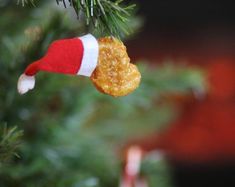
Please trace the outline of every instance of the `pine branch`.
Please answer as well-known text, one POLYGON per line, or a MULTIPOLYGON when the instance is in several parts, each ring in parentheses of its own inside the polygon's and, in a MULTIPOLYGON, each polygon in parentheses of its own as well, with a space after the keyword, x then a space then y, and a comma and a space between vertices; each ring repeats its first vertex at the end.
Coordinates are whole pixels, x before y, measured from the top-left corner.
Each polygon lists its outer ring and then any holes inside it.
POLYGON ((0 164, 6 163, 13 155, 18 156, 16 152, 16 151, 20 144, 20 139, 23 134, 23 131, 19 130, 17 130, 17 127, 9 128, 5 125, 4 126, 0 128, 0 164))
MULTIPOLYGON (((133 16, 134 9, 136 5, 135 4, 127 5, 122 4, 126 0, 118 0, 114 1, 110 0, 67 0, 69 3, 74 9, 79 19, 85 18, 86 25, 88 26, 89 32, 93 31, 102 35, 112 35, 119 38, 123 36, 128 35, 132 32, 129 26, 131 17, 133 16)), ((18 0, 18 2, 25 6, 25 4, 32 3, 34 6, 34 0, 18 0)), ((66 9, 66 0, 57 0, 56 1, 58 5, 61 1, 66 9)))
POLYGON ((79 17, 79 13, 82 12, 85 16, 87 25, 91 26, 97 30, 101 33, 105 33, 109 35, 114 35, 112 36, 120 37, 123 35, 127 35, 130 33, 130 29, 128 25, 130 20, 130 18, 134 9, 135 5, 123 6, 122 4, 123 0, 118 0, 114 2, 109 0, 86 0, 88 1, 80 0, 73 0, 73 6, 79 17))
POLYGON ((22 6, 26 6, 25 5, 30 3, 34 6, 35 6, 34 1, 35 0, 17 0, 17 4, 20 4, 21 2, 22 6))

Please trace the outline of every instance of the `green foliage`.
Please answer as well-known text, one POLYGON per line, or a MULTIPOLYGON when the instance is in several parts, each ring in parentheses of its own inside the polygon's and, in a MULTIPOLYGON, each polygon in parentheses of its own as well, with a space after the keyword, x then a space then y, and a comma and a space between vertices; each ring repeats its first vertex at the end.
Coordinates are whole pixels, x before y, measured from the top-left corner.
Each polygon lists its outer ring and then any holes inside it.
POLYGON ((33 4, 35 7, 34 0, 17 0, 17 4, 20 4, 21 1, 22 5, 23 6, 24 6, 29 3, 33 4))
MULTIPOLYGON (((50 43, 55 39, 76 36, 83 31, 83 27, 74 23, 66 14, 42 3, 37 9, 25 8, 15 6, 8 0, 4 8, 0 8, 0 115, 0 121, 6 122, 10 126, 16 123, 24 132, 22 145, 18 148, 19 158, 15 157, 12 164, 2 165, 0 172, 0 186, 15 187, 37 187, 62 186, 71 187, 75 186, 88 187, 117 187, 121 171, 121 160, 118 153, 127 140, 136 137, 142 137, 155 130, 166 126, 177 114, 169 101, 162 96, 178 93, 185 94, 189 92, 203 90, 204 84, 202 77, 202 72, 198 69, 175 65, 169 62, 158 67, 150 68, 142 62, 138 63, 142 76, 142 82, 139 88, 127 97, 115 98, 99 93, 94 87, 89 80, 82 77, 75 77, 42 73, 37 76, 36 89, 21 97, 16 90, 17 79, 28 64, 42 56, 50 43)), ((15 153, 18 143, 19 134, 15 131, 10 130, 11 149, 6 144, 2 145, 3 154, 10 156, 15 153)), ((1 156, 0 162, 4 161, 1 156)))
POLYGON ((8 129, 6 125, 0 124, 0 145, 0 167, 4 164, 8 163, 12 158, 14 156, 18 156, 16 152, 16 151, 21 143, 20 139, 22 136, 23 135, 23 131, 19 130, 17 130, 17 127, 13 127, 8 129))
MULTIPOLYGON (((136 4, 124 5, 124 0, 118 0, 114 1, 110 0, 68 0, 69 4, 73 7, 77 15, 79 20, 84 18, 89 31, 90 32, 94 32, 101 36, 111 35, 119 38, 124 37, 128 35, 133 32, 130 26, 134 11, 136 4)), ((21 1, 23 6, 26 4, 31 3, 35 6, 34 0, 23 0, 18 0, 18 4, 21 1)), ((64 6, 66 7, 66 0, 56 0, 59 5, 59 2, 63 2, 64 6)))
POLYGON ((80 0, 72 0, 72 3, 75 10, 78 16, 82 11, 85 16, 86 22, 87 25, 91 26, 91 29, 95 29, 100 33, 105 33, 105 35, 112 35, 118 37, 122 37, 126 35, 129 35, 131 31, 129 26, 132 14, 135 6, 135 4, 133 4, 126 6, 122 5, 123 0, 117 0, 114 2, 110 0, 86 0, 88 1, 80 0))
POLYGON ((150 153, 144 158, 141 168, 141 175, 145 176, 147 181, 148 181, 149 186, 153 187, 157 185, 159 187, 172 187, 172 181, 170 171, 170 167, 166 161, 161 153, 157 151, 154 151, 150 153))

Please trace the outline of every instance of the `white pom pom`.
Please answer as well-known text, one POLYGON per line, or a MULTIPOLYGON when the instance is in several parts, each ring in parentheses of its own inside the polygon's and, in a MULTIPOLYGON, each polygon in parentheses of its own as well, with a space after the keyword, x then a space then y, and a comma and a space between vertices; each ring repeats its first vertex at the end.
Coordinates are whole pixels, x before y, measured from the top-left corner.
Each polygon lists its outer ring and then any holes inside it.
POLYGON ((18 82, 18 86, 17 84, 18 91, 20 94, 24 94, 28 92, 28 91, 33 89, 35 85, 35 77, 33 76, 28 76, 24 74, 23 74, 19 77, 18 82))

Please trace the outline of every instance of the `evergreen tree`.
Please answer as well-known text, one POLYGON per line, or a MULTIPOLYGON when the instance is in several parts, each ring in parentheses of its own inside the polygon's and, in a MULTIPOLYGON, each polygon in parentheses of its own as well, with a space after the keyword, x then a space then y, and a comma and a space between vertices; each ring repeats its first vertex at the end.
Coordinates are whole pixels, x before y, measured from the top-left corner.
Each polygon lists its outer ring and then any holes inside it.
MULTIPOLYGON (((180 92, 185 93, 194 91, 200 91, 204 89, 204 81, 201 70, 175 65, 169 62, 156 68, 150 68, 143 62, 138 63, 143 77, 140 88, 131 95, 119 99, 100 94, 86 78, 41 74, 37 78, 37 89, 24 96, 17 95, 16 87, 17 79, 27 64, 42 56, 49 44, 54 40, 60 38, 77 36, 86 31, 86 24, 70 17, 66 11, 54 6, 55 2, 41 1, 35 2, 36 8, 28 6, 21 7, 16 5, 16 1, 5 0, 0 3, 0 119, 2 126, 0 136, 0 186, 13 187, 43 187, 56 186, 111 187, 118 186, 121 170, 121 160, 117 153, 127 140, 133 137, 141 137, 158 128, 164 127, 175 115, 174 106, 161 96, 180 92), (17 129, 13 127, 17 124, 17 129)), ((103 17, 97 20, 107 32, 120 36, 115 28, 119 24, 110 20, 102 21, 103 17)), ((85 5, 78 7, 77 3, 83 1, 71 1, 72 5, 78 13, 80 9, 87 10, 85 5)), ((89 17, 92 11, 86 14, 89 24, 94 22, 89 17)), ((104 7, 105 12, 109 12, 109 8, 104 7)), ((100 0, 100 2, 108 3, 108 1, 100 0)))

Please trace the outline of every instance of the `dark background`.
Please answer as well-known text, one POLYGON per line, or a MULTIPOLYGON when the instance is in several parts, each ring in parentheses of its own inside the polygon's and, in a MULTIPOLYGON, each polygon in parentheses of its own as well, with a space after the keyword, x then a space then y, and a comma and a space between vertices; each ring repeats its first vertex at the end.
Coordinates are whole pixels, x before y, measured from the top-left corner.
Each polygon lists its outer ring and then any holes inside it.
POLYGON ((152 31, 164 29, 173 29, 177 30, 186 31, 189 29, 194 29, 199 27, 216 26, 223 26, 234 27, 235 19, 235 8, 234 1, 218 0, 165 0, 141 1, 141 0, 137 2, 140 4, 140 13, 143 14, 146 20, 145 30, 152 31))
POLYGON ((139 34, 128 43, 130 55, 135 59, 149 59, 152 61, 160 60, 166 58, 177 58, 184 59, 187 61, 195 63, 204 64, 216 58, 234 58, 235 40, 235 5, 234 1, 214 0, 157 0, 148 1, 141 0, 136 1, 139 5, 139 14, 143 16, 145 22, 143 27, 139 34), (148 50, 138 48, 140 42, 144 46, 148 46, 148 50))
MULTIPOLYGON (((165 59, 169 59, 176 63, 185 63, 209 66, 215 64, 235 63, 235 5, 234 1, 218 0, 163 0, 139 1, 140 7, 139 13, 145 18, 145 25, 137 37, 128 42, 130 54, 133 58, 150 60, 149 63, 161 63, 165 59)), ((185 163, 171 163, 174 167, 172 174, 176 187, 192 187, 196 186, 205 187, 215 187, 224 186, 229 187, 235 185, 235 166, 234 162, 228 164, 212 165, 206 163, 202 164, 192 165, 185 163)), ((223 86, 223 79, 221 83, 223 86)), ((231 104, 234 100, 229 102, 231 104)))

